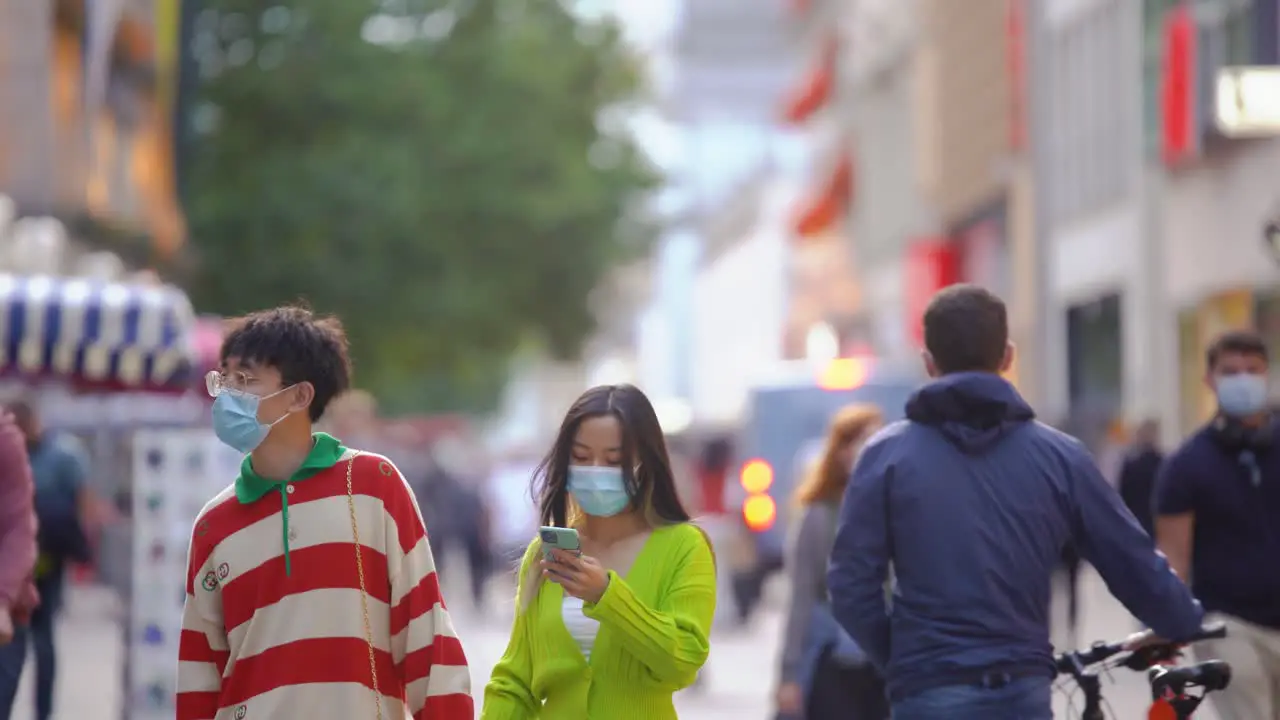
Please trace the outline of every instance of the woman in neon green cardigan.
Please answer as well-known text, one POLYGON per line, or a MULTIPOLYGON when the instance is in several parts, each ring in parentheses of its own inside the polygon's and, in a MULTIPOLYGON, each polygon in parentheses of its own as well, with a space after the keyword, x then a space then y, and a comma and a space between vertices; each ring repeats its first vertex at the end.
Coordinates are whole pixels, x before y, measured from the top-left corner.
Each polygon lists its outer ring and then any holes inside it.
POLYGON ((548 560, 536 538, 530 545, 521 565, 516 614, 509 643, 485 690, 481 720, 664 720, 676 717, 673 693, 693 683, 710 650, 708 637, 716 602, 714 554, 704 533, 693 525, 678 496, 661 430, 652 405, 642 392, 630 385, 593 387, 574 402, 562 424, 554 446, 535 474, 534 487, 544 525, 577 528, 581 543, 580 555, 554 549, 548 560))

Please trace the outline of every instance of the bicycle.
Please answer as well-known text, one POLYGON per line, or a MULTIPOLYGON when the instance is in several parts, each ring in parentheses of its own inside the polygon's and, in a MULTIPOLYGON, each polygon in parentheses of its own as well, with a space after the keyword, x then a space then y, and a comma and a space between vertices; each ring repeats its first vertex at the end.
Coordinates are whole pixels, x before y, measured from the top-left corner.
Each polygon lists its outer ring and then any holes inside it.
POLYGON ((1137 672, 1147 672, 1154 703, 1171 720, 1188 720, 1207 694, 1224 688, 1230 683, 1230 667, 1226 662, 1215 660, 1179 667, 1167 667, 1166 664, 1179 657, 1182 645, 1203 640, 1226 637, 1225 624, 1215 623, 1204 627, 1195 636, 1183 642, 1149 645, 1130 651, 1124 641, 1111 643, 1096 643, 1088 649, 1061 653, 1055 660, 1058 674, 1070 676, 1083 693, 1085 706, 1080 720, 1106 720, 1103 705, 1101 674, 1120 666, 1137 672), (1187 689, 1200 688, 1203 692, 1198 695, 1188 694, 1187 689))

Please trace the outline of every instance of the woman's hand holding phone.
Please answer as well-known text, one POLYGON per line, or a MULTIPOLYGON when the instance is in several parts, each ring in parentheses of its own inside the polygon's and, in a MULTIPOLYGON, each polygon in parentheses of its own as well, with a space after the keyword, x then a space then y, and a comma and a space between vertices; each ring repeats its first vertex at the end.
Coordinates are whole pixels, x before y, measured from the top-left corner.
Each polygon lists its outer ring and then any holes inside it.
POLYGON ((540 560, 544 577, 561 585, 566 594, 579 598, 586 602, 598 603, 608 586, 609 580, 608 571, 594 558, 557 548, 550 549, 551 559, 540 560))

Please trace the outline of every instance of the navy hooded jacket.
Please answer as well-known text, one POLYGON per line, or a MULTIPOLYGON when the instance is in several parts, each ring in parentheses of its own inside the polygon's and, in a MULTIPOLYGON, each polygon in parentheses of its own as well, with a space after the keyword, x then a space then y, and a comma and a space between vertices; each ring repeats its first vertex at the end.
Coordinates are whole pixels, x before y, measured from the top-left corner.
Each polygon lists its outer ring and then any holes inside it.
POLYGON ((890 696, 896 700, 939 686, 977 683, 985 672, 1053 676, 1055 672, 1048 627, 1051 577, 1069 541, 1099 571, 1113 595, 1159 635, 1175 640, 1195 635, 1204 613, 1077 440, 1035 421, 1033 412, 1010 384, 992 373, 961 373, 946 376, 920 389, 906 405, 907 419, 887 426, 869 441, 858 459, 843 504, 827 580, 835 617, 886 675, 890 696), (892 566, 895 583, 890 604, 883 588, 892 566))

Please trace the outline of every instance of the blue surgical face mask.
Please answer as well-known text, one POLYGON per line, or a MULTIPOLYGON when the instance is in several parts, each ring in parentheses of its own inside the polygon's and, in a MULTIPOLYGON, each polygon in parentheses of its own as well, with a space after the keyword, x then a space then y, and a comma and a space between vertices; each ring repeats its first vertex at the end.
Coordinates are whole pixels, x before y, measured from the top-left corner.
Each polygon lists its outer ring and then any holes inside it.
POLYGON ((630 503, 630 496, 626 488, 621 468, 573 465, 568 468, 567 488, 582 511, 591 516, 602 517, 614 516, 626 509, 630 503))
POLYGON ((274 396, 290 388, 286 388, 261 398, 246 392, 224 389, 215 398, 212 411, 213 429, 219 440, 230 447, 244 454, 249 454, 263 442, 274 426, 286 418, 290 412, 270 423, 261 423, 258 418, 258 412, 261 401, 274 396))
POLYGON ((1238 374, 1216 376, 1214 385, 1220 412, 1229 417, 1240 418, 1258 414, 1266 409, 1268 400, 1268 379, 1265 375, 1248 373, 1236 373, 1238 374))

